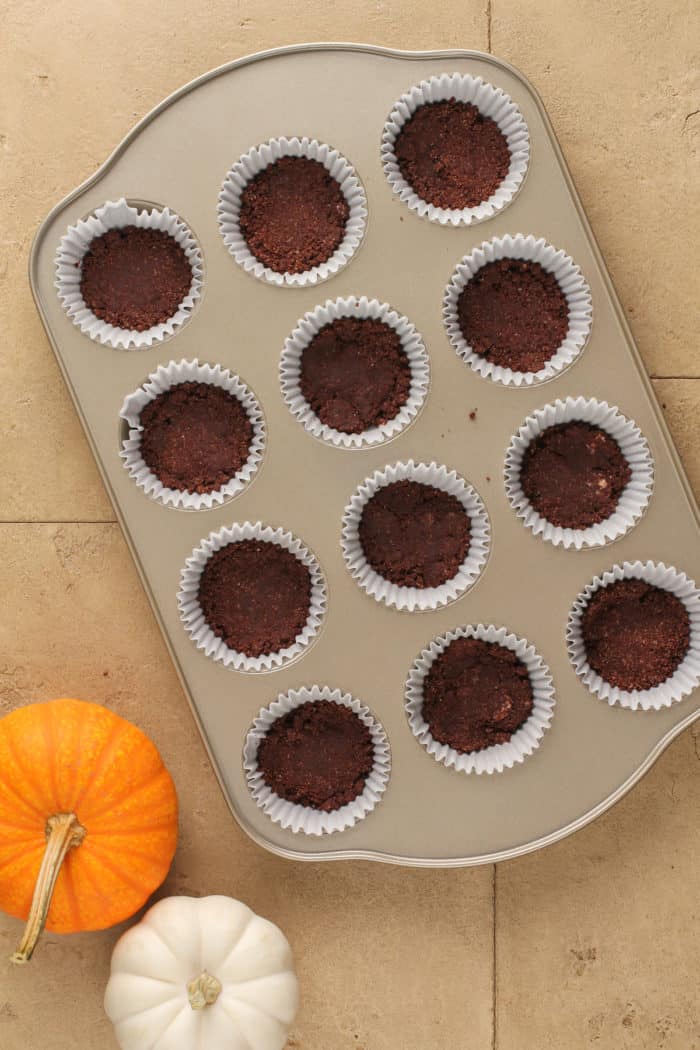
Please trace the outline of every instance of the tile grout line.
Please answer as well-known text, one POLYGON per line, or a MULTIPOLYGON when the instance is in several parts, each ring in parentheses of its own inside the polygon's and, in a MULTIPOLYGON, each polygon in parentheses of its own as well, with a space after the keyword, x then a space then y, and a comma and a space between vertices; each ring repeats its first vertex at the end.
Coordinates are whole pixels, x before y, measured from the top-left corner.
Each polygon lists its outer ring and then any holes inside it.
POLYGON ((497 942, 497 865, 494 863, 492 878, 492 922, 493 926, 492 939, 492 1050, 497 1050, 497 958, 496 954, 497 942))
POLYGON ((59 520, 33 520, 29 519, 17 520, 10 520, 0 519, 0 526, 29 525, 38 525, 42 526, 49 525, 111 525, 118 524, 117 519, 101 519, 97 520, 81 519, 59 520))
POLYGON ((665 380, 688 381, 696 381, 700 379, 700 376, 674 375, 662 375, 650 374, 649 377, 652 380, 665 380))
POLYGON ((492 0, 487 0, 486 7, 487 31, 487 46, 486 48, 487 52, 491 53, 491 38, 492 16, 492 0))

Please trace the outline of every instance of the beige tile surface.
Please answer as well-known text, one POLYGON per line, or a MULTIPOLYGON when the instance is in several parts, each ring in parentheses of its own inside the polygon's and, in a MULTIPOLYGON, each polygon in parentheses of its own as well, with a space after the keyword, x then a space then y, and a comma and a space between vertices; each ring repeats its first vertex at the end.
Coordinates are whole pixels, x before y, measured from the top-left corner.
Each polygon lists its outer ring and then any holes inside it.
MULTIPOLYGON (((413 0, 353 0, 349 3, 211 0, 197 10, 183 0, 89 4, 84 0, 11 0, 3 6, 0 39, 0 198, 5 206, 0 244, 0 409, 5 424, 0 451, 0 522, 53 522, 65 524, 0 524, 0 713, 33 700, 70 693, 109 704, 153 735, 176 779, 182 807, 182 831, 176 862, 163 893, 232 893, 282 925, 294 945, 305 1000, 289 1050, 579 1050, 699 1050, 698 989, 699 739, 686 732, 631 794, 600 821, 559 846, 498 868, 496 907, 496 1028, 493 1032, 492 870, 420 872, 364 864, 297 866, 272 857, 250 843, 229 817, 122 540, 33 307, 24 273, 33 230, 51 205, 93 171, 133 123, 170 91, 210 67, 250 51, 307 39, 355 39, 408 48, 488 47, 524 70, 544 97, 650 372, 666 376, 699 376, 696 253, 700 208, 696 191, 700 126, 698 88, 700 8, 689 0, 610 5, 598 0, 501 0, 425 5, 413 0)), ((0 915, 0 1050, 110 1050, 115 1045, 100 1005, 111 948, 119 931, 46 939, 27 971, 10 970, 5 960, 20 925, 0 915)), ((655 384, 696 492, 700 491, 700 380, 664 379, 655 384)))
MULTIPOLYGON (((156 742, 176 782, 181 808, 179 845, 173 869, 161 893, 223 893, 238 897, 283 927, 294 949, 305 1000, 289 1046, 312 1050, 386 1050, 410 1046, 452 1050, 469 1030, 469 1047, 485 1050, 491 1046, 492 994, 492 877, 490 869, 430 872, 359 863, 316 866, 285 862, 256 847, 238 828, 223 801, 117 526, 112 524, 0 525, 0 591, 11 614, 0 621, 0 713, 29 702, 66 694, 101 702, 139 724, 156 742)), ((67 937, 47 936, 27 969, 14 968, 6 961, 22 927, 18 921, 0 915, 0 1047, 4 1050, 103 1050, 116 1046, 101 1006, 111 950, 120 930, 67 937)))
MULTIPOLYGON (((696 879, 700 862, 700 728, 697 723, 670 747, 638 786, 607 814, 574 836, 546 850, 498 867, 496 878, 496 1005, 494 1046, 499 1050, 589 1050, 698 1050, 700 1046, 700 914, 696 879)), ((660 380, 653 382, 695 491, 700 491, 700 381, 660 380)))
POLYGON ((688 249, 700 236, 700 197, 697 192, 700 153, 700 6, 693 0, 667 0, 659 3, 637 0, 614 4, 602 0, 492 0, 491 51, 520 68, 541 92, 649 372, 663 376, 700 375, 697 334, 700 324, 699 276, 689 264, 688 249))
POLYGON ((700 848, 697 815, 700 810, 700 736, 696 728, 677 740, 642 782, 609 813, 577 835, 538 854, 497 868, 497 1047, 501 1050, 535 1047, 539 1050, 606 1048, 618 1050, 696 1050, 700 1047, 698 902, 697 877, 700 848))

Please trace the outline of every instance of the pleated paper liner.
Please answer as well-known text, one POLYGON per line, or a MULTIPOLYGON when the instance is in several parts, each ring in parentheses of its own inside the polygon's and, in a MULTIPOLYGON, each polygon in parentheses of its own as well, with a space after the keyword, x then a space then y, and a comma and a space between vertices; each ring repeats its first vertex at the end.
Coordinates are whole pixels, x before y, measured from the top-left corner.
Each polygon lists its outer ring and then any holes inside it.
POLYGON ((274 529, 260 522, 254 523, 246 522, 222 528, 212 533, 195 548, 187 560, 181 574, 180 588, 177 598, 181 618, 187 632, 198 648, 210 658, 238 671, 253 672, 272 671, 287 665, 302 655, 316 638, 325 616, 327 604, 327 591, 325 579, 317 559, 300 540, 281 528, 274 529), (251 657, 230 647, 216 635, 207 622, 198 598, 201 576, 210 557, 221 548, 245 540, 255 540, 276 544, 289 551, 309 569, 311 580, 311 594, 309 611, 306 624, 292 645, 276 652, 251 657))
POLYGON ((210 509, 225 502, 242 492, 256 474, 264 452, 266 437, 265 421, 259 404, 254 395, 242 380, 220 365, 199 364, 197 359, 189 361, 183 359, 178 362, 171 361, 150 374, 146 382, 126 397, 119 414, 129 427, 129 437, 122 442, 121 457, 127 470, 138 486, 152 499, 166 506, 191 510, 210 509), (185 382, 203 383, 219 387, 238 399, 245 410, 253 429, 253 434, 247 459, 235 475, 219 488, 211 492, 201 493, 167 487, 144 461, 141 448, 143 429, 139 420, 144 407, 163 393, 185 382))
POLYGON ((330 278, 347 264, 360 246, 365 231, 367 215, 367 203, 364 189, 352 165, 335 149, 314 139, 281 137, 272 139, 251 149, 234 164, 226 176, 218 198, 218 217, 220 231, 228 251, 244 270, 257 278, 279 287, 302 287, 315 285, 330 278), (303 272, 278 272, 267 266, 255 257, 250 250, 240 227, 240 213, 243 190, 254 177, 274 162, 285 156, 309 158, 322 164, 338 183, 348 205, 349 213, 342 241, 328 260, 303 272))
POLYGON ((315 685, 310 688, 302 688, 280 695, 274 703, 260 712, 247 736, 244 748, 244 767, 249 788, 256 803, 272 821, 293 832, 318 836, 346 830, 368 815, 381 800, 389 779, 391 764, 389 744, 385 731, 366 706, 349 694, 324 686, 315 685), (333 811, 326 812, 291 802, 280 797, 267 785, 258 767, 257 756, 259 744, 276 720, 302 704, 323 700, 349 707, 370 730, 374 749, 374 764, 363 790, 353 801, 333 811))
POLYGON ((385 124, 382 137, 381 156, 385 175, 394 193, 412 210, 420 216, 442 225, 464 226, 481 222, 494 216, 511 202, 521 187, 528 167, 530 150, 528 129, 520 111, 511 98, 500 89, 486 82, 480 77, 456 73, 434 76, 415 85, 397 101, 385 124), (400 131, 420 106, 451 99, 474 105, 482 115, 495 121, 506 140, 510 154, 510 167, 504 179, 488 199, 473 207, 461 209, 446 209, 438 207, 420 197, 401 174, 395 151, 395 144, 400 131))
POLYGON ((580 269, 566 253, 553 247, 543 239, 518 234, 494 238, 481 244, 459 263, 446 290, 443 303, 443 318, 449 340, 460 357, 474 371, 483 377, 507 386, 528 386, 554 378, 571 365, 583 350, 589 336, 592 322, 592 308, 590 291, 580 269), (566 299, 569 317, 568 330, 563 341, 543 367, 536 372, 520 372, 495 364, 482 355, 476 353, 466 341, 459 322, 458 304, 461 293, 469 281, 486 265, 502 259, 515 259, 535 262, 554 275, 566 299))
POLYGON ((612 706, 616 704, 632 710, 659 710, 681 700, 700 684, 700 594, 694 582, 683 573, 660 562, 625 561, 593 579, 574 601, 567 627, 567 640, 569 655, 576 672, 591 692, 612 706), (690 621, 690 638, 688 651, 674 673, 665 681, 650 689, 627 691, 608 683, 592 669, 588 662, 581 627, 582 616, 592 596, 601 588, 623 579, 638 579, 674 594, 685 605, 690 621))
POLYGON ((473 585, 483 570, 488 556, 490 543, 490 522, 483 502, 474 488, 466 483, 456 472, 434 462, 416 464, 412 460, 394 464, 376 472, 362 483, 353 495, 343 515, 341 544, 348 570, 362 589, 376 600, 394 608, 411 612, 437 609, 457 599, 473 585), (440 586, 426 588, 399 586, 382 577, 368 562, 359 539, 359 526, 365 506, 380 489, 396 481, 410 480, 436 488, 457 498, 464 508, 470 522, 470 535, 467 553, 455 576, 440 586))
POLYGON ((418 740, 431 756, 448 767, 464 773, 489 774, 501 772, 522 762, 538 748, 543 736, 551 721, 555 702, 555 694, 549 669, 531 644, 508 631, 505 627, 478 624, 461 627, 450 631, 434 639, 419 655, 410 671, 406 686, 405 707, 411 729, 418 740), (491 746, 478 751, 463 753, 434 739, 422 715, 425 678, 436 659, 458 638, 476 638, 488 643, 499 644, 514 652, 527 668, 533 695, 533 708, 527 720, 521 725, 507 742, 491 746))
POLYGON ((280 364, 280 383, 285 402, 296 419, 315 437, 339 448, 350 449, 365 448, 391 440, 412 423, 422 408, 429 387, 429 360, 422 338, 408 318, 399 314, 387 304, 374 299, 351 297, 327 301, 304 315, 286 341, 280 364), (409 364, 411 375, 409 394, 406 402, 392 419, 360 433, 351 433, 340 431, 323 423, 303 395, 300 388, 301 365, 304 352, 321 329, 341 318, 373 319, 385 323, 396 331, 409 364))
POLYGON ((653 488, 654 468, 648 445, 636 424, 623 416, 618 409, 594 398, 566 397, 537 410, 525 420, 512 440, 505 459, 505 477, 506 491, 512 507, 527 528, 553 545, 576 550, 602 546, 621 538, 637 524, 647 508, 653 488), (630 467, 631 477, 620 496, 613 514, 603 521, 581 529, 559 527, 550 522, 536 511, 523 491, 520 480, 523 459, 529 445, 549 428, 572 421, 582 421, 601 428, 615 440, 630 467))
POLYGON ((138 209, 122 198, 115 202, 109 201, 89 216, 70 227, 60 241, 55 260, 57 292, 66 312, 76 326, 93 340, 116 349, 136 350, 150 347, 175 333, 189 318, 201 295, 203 278, 203 265, 202 256, 193 234, 182 220, 167 208, 160 209, 155 207, 138 209), (82 261, 93 240, 111 229, 120 229, 128 226, 165 231, 184 249, 192 271, 192 281, 189 292, 180 304, 175 314, 166 321, 143 331, 120 328, 98 318, 86 304, 81 293, 82 261))

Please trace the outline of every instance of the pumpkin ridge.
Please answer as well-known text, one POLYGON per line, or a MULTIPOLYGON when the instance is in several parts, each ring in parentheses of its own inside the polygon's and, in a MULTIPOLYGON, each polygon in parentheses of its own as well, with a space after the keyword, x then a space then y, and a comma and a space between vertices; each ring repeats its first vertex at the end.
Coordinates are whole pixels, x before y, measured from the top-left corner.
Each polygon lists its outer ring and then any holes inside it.
POLYGON ((18 849, 7 858, 3 859, 0 863, 0 873, 4 869, 15 864, 19 858, 28 860, 31 855, 37 854, 40 862, 44 851, 44 846, 37 844, 27 849, 26 843, 18 844, 18 849))
POLYGON ((82 756, 83 744, 86 726, 90 724, 87 718, 83 717, 79 717, 78 726, 78 731, 73 742, 74 763, 75 771, 70 791, 66 793, 66 809, 69 811, 75 811, 76 803, 76 798, 78 794, 80 773, 80 757, 82 756))
MULTIPOLYGON (((140 860, 150 865, 159 862, 162 856, 161 848, 163 843, 153 843, 153 851, 131 848, 129 848, 129 861, 136 860, 140 860)), ((102 862, 102 849, 91 849, 88 851, 95 859, 99 858, 101 864, 102 862)), ((108 849, 109 847, 107 843, 103 843, 101 847, 108 849)), ((116 868, 115 873, 122 869, 116 868)))
POLYGON ((151 786, 158 778, 164 774, 170 780, 172 779, 170 775, 160 759, 158 767, 150 772, 137 786, 133 787, 131 784, 123 785, 123 791, 119 794, 111 794, 109 803, 98 809, 88 809, 87 813, 89 820, 100 819, 104 814, 109 812, 115 808, 117 804, 125 798, 131 798, 140 792, 145 788, 151 786))
MULTIPOLYGON (((19 758, 19 751, 16 745, 12 731, 5 732, 5 739, 11 756, 21 776, 22 780, 26 782, 31 780, 23 764, 19 758)), ((27 807, 36 814, 43 826, 48 814, 42 811, 40 806, 22 796, 12 787, 10 787, 11 792, 27 807)), ((4 786, 9 787, 7 780, 4 780, 4 786)))
POLYGON ((100 752, 93 764, 90 777, 85 784, 75 801, 75 812, 80 807, 85 798, 89 794, 98 778, 108 766, 113 757, 113 753, 121 736, 131 729, 130 725, 124 720, 110 712, 115 719, 100 752))
POLYGON ((77 927, 79 927, 82 921, 81 911, 75 887, 73 876, 73 865, 74 855, 68 854, 62 866, 61 877, 62 875, 62 885, 67 901, 70 914, 71 923, 77 927))
POLYGON ((4 820, 0 816, 0 829, 5 828, 10 829, 12 833, 11 839, 19 839, 22 831, 26 832, 26 838, 29 840, 36 840, 38 828, 37 820, 30 823, 24 824, 19 816, 15 820, 14 815, 11 821, 4 820))
POLYGON ((143 901, 150 895, 151 891, 143 898, 143 885, 137 880, 133 879, 127 875, 125 871, 117 866, 109 859, 105 848, 99 845, 94 845, 90 851, 94 859, 99 858, 100 864, 112 873, 115 877, 126 885, 138 891, 142 896, 143 901))
POLYGON ((64 811, 56 777, 56 767, 57 743, 54 722, 54 708, 50 708, 45 711, 47 716, 42 723, 42 729, 45 743, 50 789, 53 800, 56 806, 56 812, 64 811))
MULTIPOLYGON (((238 1024, 238 1019, 229 1007, 232 1007, 235 1002, 237 1008, 241 1007, 251 1012, 259 1012, 277 1024, 282 1026, 283 1022, 277 1017, 262 1006, 258 1004, 253 1005, 243 1000, 237 999, 230 989, 226 993, 226 988, 223 994, 219 997, 223 1010, 234 1023, 238 1024)), ((244 1038, 250 1050, 256 1050, 249 1042, 244 1034, 244 1038)), ((239 1035, 243 1033, 238 1032, 239 1035)))
POLYGON ((117 820, 113 825, 104 826, 90 832, 93 839, 102 837, 113 838, 117 838, 122 837, 127 838, 134 834, 141 834, 153 831, 158 831, 172 826, 172 821, 171 817, 167 816, 155 821, 146 824, 130 825, 124 824, 117 820))
POLYGON ((235 941, 224 958, 219 964, 219 969, 222 970, 227 967, 234 954, 237 952, 241 942, 250 925, 257 916, 252 911, 246 918, 246 922, 239 930, 235 941))
POLYGON ((234 986, 230 987, 219 997, 225 1009, 227 998, 230 1004, 236 1003, 237 1007, 242 1007, 246 1009, 258 1011, 263 1014, 271 1020, 279 1024, 287 1023, 283 1019, 272 1012, 267 1008, 257 1001, 251 1003, 248 999, 237 994, 237 989, 242 986, 254 984, 258 982, 262 984, 272 978, 284 975, 285 970, 279 970, 271 973, 267 973, 260 977, 252 979, 248 981, 236 981, 234 986))
MULTIPOLYGON (((158 1036, 154 1042, 149 1045, 148 1050, 157 1050, 158 1045, 180 1015, 186 1008, 186 1004, 178 1004, 178 1008, 172 1018, 158 1036)), ((154 1009, 154 1007, 150 1007, 146 1009, 148 1010, 140 1011, 132 1016, 142 1015, 150 1010, 154 1009)), ((173 999, 172 1001, 177 1001, 173 999)))

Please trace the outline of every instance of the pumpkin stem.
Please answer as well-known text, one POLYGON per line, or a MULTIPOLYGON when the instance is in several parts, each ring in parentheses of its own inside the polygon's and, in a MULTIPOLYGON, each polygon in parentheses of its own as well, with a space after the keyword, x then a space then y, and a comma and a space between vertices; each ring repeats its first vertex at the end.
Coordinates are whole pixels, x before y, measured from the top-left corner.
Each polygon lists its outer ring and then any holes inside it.
POLYGON ((11 957, 11 961, 18 964, 24 964, 31 958, 39 937, 45 925, 55 885, 64 859, 69 850, 81 844, 86 834, 86 830, 73 813, 60 813, 49 817, 46 824, 46 833, 47 843, 38 875, 28 918, 20 945, 11 957))
POLYGON ((187 989, 190 1006, 194 1010, 200 1010, 216 1002, 222 990, 221 982, 214 976, 204 970, 199 976, 188 982, 187 989))

